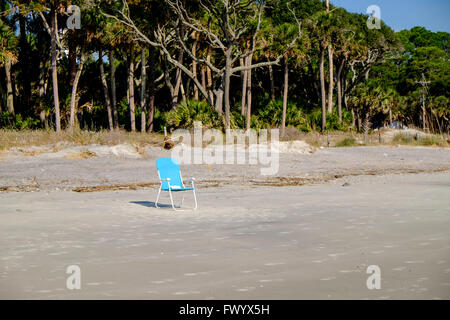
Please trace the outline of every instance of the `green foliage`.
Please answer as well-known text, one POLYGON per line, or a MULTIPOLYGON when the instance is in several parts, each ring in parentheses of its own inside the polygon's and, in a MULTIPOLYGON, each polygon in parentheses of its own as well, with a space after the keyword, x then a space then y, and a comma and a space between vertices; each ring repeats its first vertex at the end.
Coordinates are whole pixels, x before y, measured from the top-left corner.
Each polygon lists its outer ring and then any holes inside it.
POLYGON ((335 146, 338 147, 351 147, 356 145, 356 141, 354 137, 347 137, 337 142, 335 146))
POLYGON ((165 113, 161 112, 158 108, 155 108, 153 123, 154 123, 154 131, 161 132, 163 132, 164 127, 166 124, 166 122, 165 113))
POLYGON ((201 121, 204 128, 223 128, 223 118, 215 111, 213 106, 209 105, 207 102, 195 100, 186 100, 188 101, 183 101, 179 104, 172 110, 164 114, 165 123, 170 127, 183 128, 192 128, 195 121, 201 121))
POLYGON ((2 20, 0 20, 0 67, 8 60, 15 61, 16 46, 18 42, 13 30, 2 20))
MULTIPOLYGON (((253 34, 257 26, 256 5, 262 5, 261 28, 255 39, 253 63, 267 62, 287 52, 289 72, 289 93, 285 125, 306 132, 321 129, 319 74, 320 49, 330 46, 334 53, 335 77, 341 65, 343 87, 349 109, 342 110, 343 121, 339 121, 336 105, 332 114, 326 114, 327 130, 348 130, 352 121, 351 109, 364 121, 381 124, 389 119, 389 115, 405 124, 421 125, 422 94, 419 82, 423 74, 429 83, 426 93, 426 113, 432 130, 448 132, 450 115, 449 100, 450 77, 449 46, 450 33, 444 32, 432 32, 422 27, 416 27, 396 33, 383 22, 380 30, 369 30, 366 25, 367 15, 351 13, 330 4, 330 12, 325 12, 324 2, 320 0, 273 0, 255 1, 245 0, 230 16, 242 32, 242 37, 235 41, 233 55, 238 51, 247 52, 251 49, 253 34), (287 46, 297 34, 298 28, 293 12, 302 23, 302 37, 287 50, 287 46)), ((130 129, 130 114, 127 96, 128 67, 131 49, 136 53, 135 69, 136 125, 139 130, 140 57, 138 53, 145 44, 136 42, 136 35, 125 25, 100 13, 117 14, 125 6, 123 1, 64 1, 60 4, 74 3, 82 8, 82 29, 65 33, 61 40, 65 50, 70 52, 57 60, 61 115, 63 126, 67 123, 71 92, 71 72, 76 69, 82 46, 89 55, 80 78, 78 94, 79 100, 78 119, 82 128, 100 129, 108 127, 106 105, 100 78, 96 53, 102 50, 108 87, 111 93, 108 53, 115 56, 118 121, 121 128, 130 129)), ((17 116, 2 113, 0 117, 0 126, 18 129, 39 127, 38 116, 44 109, 50 126, 54 120, 50 57, 50 37, 37 13, 41 11, 49 23, 49 1, 0 1, 0 10, 3 14, 0 24, 0 66, 6 61, 11 61, 11 77, 14 81, 14 104, 17 116), (41 94, 41 79, 47 89, 41 94), (25 36, 20 24, 25 25, 25 36)), ((153 72, 147 69, 147 93, 151 82, 150 76, 166 75, 154 83, 155 104, 154 129, 160 132, 164 126, 190 128, 194 121, 202 121, 205 127, 224 128, 223 117, 205 102, 190 100, 182 102, 172 111, 172 98, 167 83, 174 85, 177 69, 165 56, 149 52, 147 61, 153 72)), ((281 97, 283 88, 283 69, 273 65, 271 74, 267 67, 252 69, 252 92, 253 100, 250 124, 255 130, 282 126, 282 100, 269 101, 269 84, 274 83, 275 97, 281 97)), ((154 40, 154 31, 161 28, 174 36, 179 29, 176 15, 166 1, 134 1, 127 1, 131 18, 141 33, 154 40)), ((210 60, 220 70, 226 64, 222 50, 215 50, 204 33, 198 34, 186 26, 183 37, 186 48, 190 51, 195 43, 197 58, 210 60)), ((223 42, 225 29, 219 25, 220 15, 208 14, 208 10, 196 1, 186 1, 187 15, 215 33, 223 42)), ((242 81, 238 72, 231 78, 231 128, 245 128, 247 120, 238 111, 242 81)), ((181 47, 176 37, 166 43, 167 55, 176 58, 181 47)), ((6 78, 4 74, 0 79, 0 104, 5 111, 7 93, 6 78)), ((188 98, 193 97, 193 82, 182 72, 183 87, 188 98)), ((219 13, 224 7, 221 1, 206 1, 205 6, 215 6, 219 13)), ((192 58, 185 54, 181 62, 187 69, 192 70, 192 58)), ((212 89, 218 89, 221 80, 217 73, 213 75, 212 89)), ((329 62, 326 56, 324 68, 327 87, 329 72, 329 62)), ((200 62, 197 66, 197 78, 206 71, 200 62)), ((67 18, 60 11, 58 19, 63 21, 67 18)), ((235 59, 233 68, 241 62, 235 59)))
MULTIPOLYGON (((352 119, 351 113, 347 110, 342 110, 342 122, 339 122, 338 110, 334 107, 333 113, 329 114, 327 113, 326 117, 327 127, 327 131, 335 131, 339 130, 346 131, 349 129, 352 119)), ((321 109, 316 109, 309 114, 307 118, 308 119, 309 127, 314 131, 319 131, 321 127, 322 118, 321 109)))
MULTIPOLYGON (((258 118, 269 127, 281 127, 282 118, 283 104, 282 99, 278 99, 269 102, 264 108, 260 108, 258 112, 258 118)), ((291 101, 288 101, 286 112, 286 126, 290 126, 295 127, 303 131, 311 131, 305 114, 302 109, 297 106, 297 104, 291 101)))
POLYGON ((10 113, 6 111, 1 113, 0 114, 0 127, 8 129, 20 130, 35 129, 39 128, 40 126, 40 121, 31 117, 27 117, 24 120, 20 114, 14 115, 10 114, 10 113))

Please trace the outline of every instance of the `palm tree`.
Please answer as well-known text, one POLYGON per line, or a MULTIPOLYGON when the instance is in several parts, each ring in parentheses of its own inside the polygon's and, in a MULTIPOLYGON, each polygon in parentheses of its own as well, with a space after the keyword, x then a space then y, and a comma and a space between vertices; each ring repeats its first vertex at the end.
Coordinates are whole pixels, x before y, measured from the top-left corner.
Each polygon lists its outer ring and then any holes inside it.
POLYGON ((110 48, 109 53, 110 72, 111 82, 111 94, 114 128, 117 130, 119 126, 118 123, 118 117, 116 93, 116 82, 115 73, 116 65, 115 52, 121 51, 125 52, 125 59, 128 63, 127 79, 128 89, 129 107, 130 125, 131 131, 136 131, 135 113, 134 88, 135 66, 135 55, 137 46, 135 44, 133 33, 130 33, 126 26, 110 18, 106 18, 107 23, 104 29, 104 35, 101 42, 106 45, 107 42, 110 48))
MULTIPOLYGON (((292 47, 287 51, 285 51, 284 57, 284 71, 283 100, 282 112, 281 131, 281 137, 285 136, 286 118, 288 97, 289 83, 289 63, 290 59, 294 58, 298 62, 302 57, 302 52, 298 42, 296 45, 292 47)), ((283 23, 275 28, 273 43, 275 53, 284 52, 283 43, 285 43, 290 39, 294 38, 298 31, 298 26, 291 23, 283 23)))
MULTIPOLYGON (((328 113, 332 113, 333 103, 333 99, 334 79, 334 74, 333 76, 334 68, 333 64, 334 58, 334 47, 333 49, 331 38, 328 42, 328 46, 329 66, 329 82, 328 103, 328 113)), ((327 14, 330 14, 330 9, 329 0, 325 1, 326 6, 326 10, 327 14)))
POLYGON ((368 85, 365 83, 360 83, 355 89, 352 96, 350 96, 348 102, 348 106, 354 110, 358 117, 358 129, 362 130, 364 134, 365 139, 367 140, 367 136, 370 128, 370 118, 373 113, 381 108, 383 104, 383 92, 381 88, 368 85))
POLYGON ((51 56, 52 76, 53 90, 54 100, 55 114, 56 130, 58 133, 61 129, 60 110, 58 87, 57 60, 58 53, 57 50, 57 40, 58 28, 57 24, 58 8, 55 4, 51 4, 50 19, 51 17, 51 56))
POLYGON ((325 71, 325 51, 329 45, 328 24, 328 13, 321 11, 319 11, 311 17, 312 18, 308 21, 309 33, 315 35, 314 40, 316 44, 319 48, 319 67, 320 89, 321 104, 322 116, 322 131, 326 131, 326 124, 327 102, 326 94, 325 71))
POLYGON ((17 39, 10 27, 0 20, 0 66, 4 66, 6 73, 7 95, 7 109, 10 114, 14 114, 14 100, 12 84, 11 77, 11 67, 17 60, 16 53, 17 39))
POLYGON ((393 118, 392 109, 396 100, 398 99, 398 94, 394 89, 390 88, 389 88, 385 91, 383 91, 380 97, 380 102, 383 113, 387 113, 389 117, 389 125, 392 129, 393 122, 393 118))

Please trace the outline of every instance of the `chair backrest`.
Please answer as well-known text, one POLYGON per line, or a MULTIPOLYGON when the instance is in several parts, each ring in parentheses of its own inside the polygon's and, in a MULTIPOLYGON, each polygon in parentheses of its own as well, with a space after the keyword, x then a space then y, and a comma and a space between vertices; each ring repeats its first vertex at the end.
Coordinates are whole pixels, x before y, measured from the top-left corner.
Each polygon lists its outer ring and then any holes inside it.
MULTIPOLYGON (((177 187, 182 188, 183 186, 181 175, 180 167, 176 159, 170 158, 159 158, 156 162, 157 169, 160 177, 160 179, 166 179, 170 178, 170 187, 177 187)), ((162 189, 168 189, 169 185, 167 181, 162 181, 162 189)))

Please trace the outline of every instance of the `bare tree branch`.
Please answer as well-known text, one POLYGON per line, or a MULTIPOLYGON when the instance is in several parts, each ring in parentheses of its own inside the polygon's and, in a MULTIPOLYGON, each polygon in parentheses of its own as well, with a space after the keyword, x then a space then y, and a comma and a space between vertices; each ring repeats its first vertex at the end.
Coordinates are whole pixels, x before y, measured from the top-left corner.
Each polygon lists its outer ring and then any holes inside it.
MULTIPOLYGON (((40 17, 47 32, 51 37, 51 29, 47 22, 45 17, 42 12, 43 11, 38 10, 37 12, 40 17)), ((56 41, 58 48, 62 51, 64 50, 59 37, 58 32, 56 32, 56 41)))
POLYGON ((182 64, 172 57, 166 47, 162 41, 163 36, 162 32, 156 35, 159 41, 152 41, 143 33, 140 30, 135 24, 131 18, 129 14, 129 8, 127 2, 124 0, 122 0, 124 7, 118 12, 121 14, 122 20, 113 15, 106 13, 100 9, 100 12, 107 17, 111 18, 120 23, 128 27, 137 35, 139 40, 159 49, 164 53, 168 61, 172 64, 177 67, 181 70, 188 76, 192 79, 201 92, 203 96, 207 99, 210 104, 213 104, 208 94, 201 84, 191 71, 182 64))

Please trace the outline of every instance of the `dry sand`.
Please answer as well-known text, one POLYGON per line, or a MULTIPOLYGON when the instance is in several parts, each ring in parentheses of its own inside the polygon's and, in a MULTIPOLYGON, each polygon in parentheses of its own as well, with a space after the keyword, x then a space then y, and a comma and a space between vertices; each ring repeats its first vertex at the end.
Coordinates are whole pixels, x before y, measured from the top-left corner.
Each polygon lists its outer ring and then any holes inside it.
MULTIPOLYGON (((279 174, 273 177, 260 177, 258 166, 186 165, 182 167, 184 176, 195 176, 199 181, 198 198, 200 208, 196 211, 175 212, 168 208, 156 209, 153 202, 156 196, 155 158, 171 155, 168 151, 152 148, 132 156, 86 148, 97 155, 77 158, 67 156, 73 149, 27 156, 19 152, 3 154, 0 166, 0 218, 0 299, 311 299, 450 299, 450 149, 377 147, 323 149, 311 154, 281 153, 279 174), (70 264, 81 267, 82 290, 68 290, 66 269, 70 264), (378 265, 381 270, 381 290, 368 290, 366 285, 368 265, 378 265), (110 190, 99 192, 72 192, 101 186, 110 190)), ((162 203, 169 203, 165 194, 162 203)), ((189 205, 189 194, 184 202, 189 205)))

